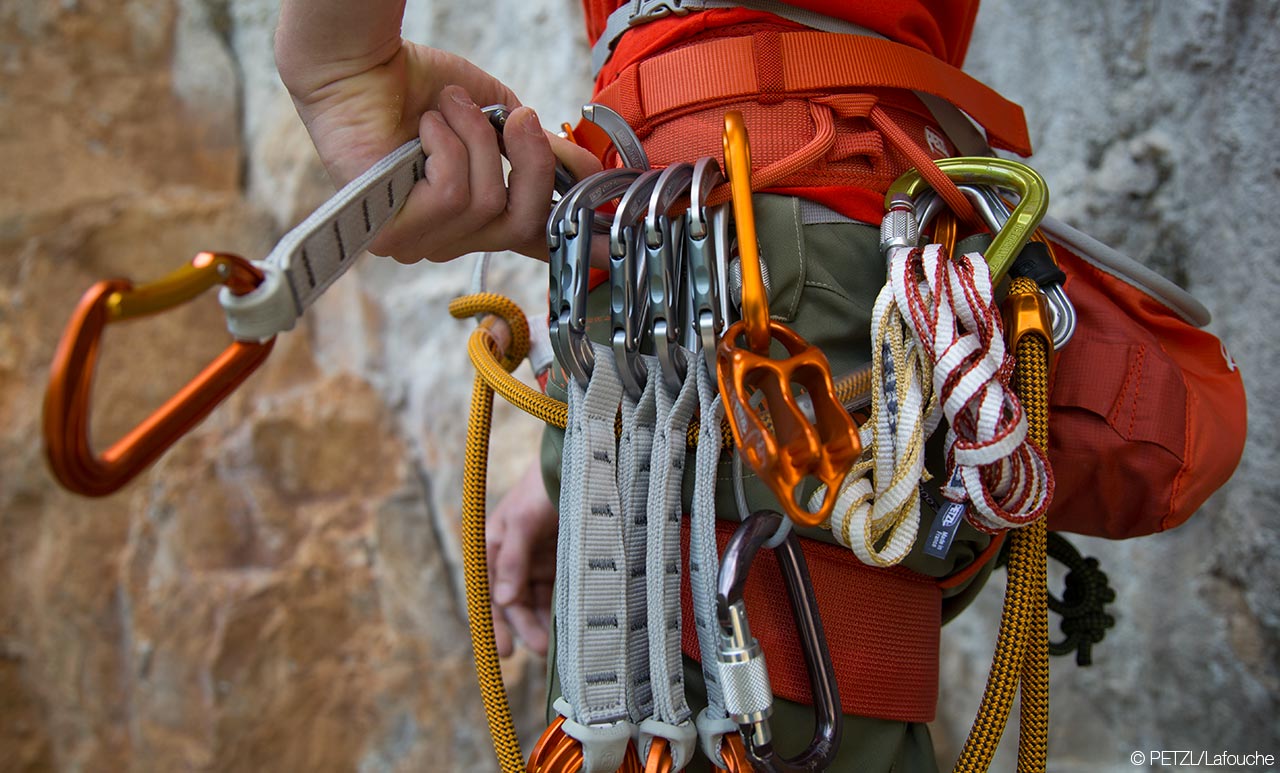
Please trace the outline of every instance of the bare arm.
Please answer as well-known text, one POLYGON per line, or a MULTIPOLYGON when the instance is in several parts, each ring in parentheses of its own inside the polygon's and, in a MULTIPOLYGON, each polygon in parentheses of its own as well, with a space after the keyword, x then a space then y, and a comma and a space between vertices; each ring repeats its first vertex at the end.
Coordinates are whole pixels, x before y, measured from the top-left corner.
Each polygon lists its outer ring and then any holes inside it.
POLYGON ((580 175, 598 168, 590 154, 543 131, 533 110, 522 107, 513 111, 503 137, 511 166, 510 180, 504 183, 496 135, 477 105, 501 103, 516 107, 520 101, 506 86, 460 56, 401 39, 400 32, 405 0, 283 0, 274 46, 279 73, 331 177, 341 186, 399 145, 418 135, 428 157, 425 179, 418 184, 393 224, 381 234, 371 250, 407 262, 450 259, 472 251, 510 249, 545 258, 542 229, 549 210, 556 154, 580 175))

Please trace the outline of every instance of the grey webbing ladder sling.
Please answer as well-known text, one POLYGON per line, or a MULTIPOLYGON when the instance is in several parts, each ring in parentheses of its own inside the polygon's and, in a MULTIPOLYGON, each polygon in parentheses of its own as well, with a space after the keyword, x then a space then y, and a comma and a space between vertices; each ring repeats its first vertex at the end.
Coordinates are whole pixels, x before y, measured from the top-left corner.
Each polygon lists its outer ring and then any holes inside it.
POLYGON ((266 274, 263 283, 251 293, 237 296, 224 289, 218 297, 226 315, 229 330, 236 339, 262 341, 293 327, 297 319, 341 276, 355 263, 356 259, 400 210, 415 184, 423 178, 426 159, 419 140, 415 138, 396 149, 342 188, 324 204, 284 236, 263 260, 253 263, 266 274))
POLYGON ((648 542, 647 518, 650 481, 650 463, 656 424, 656 394, 659 380, 657 359, 650 356, 641 356, 647 373, 639 398, 624 394, 622 409, 622 433, 619 439, 618 469, 623 521, 623 532, 627 562, 627 609, 628 629, 626 653, 630 683, 627 693, 628 706, 631 722, 638 724, 651 715, 653 710, 653 699, 650 683, 646 573, 646 550, 648 542))
MULTIPOLYGON (((683 513, 681 493, 687 453, 687 431, 698 403, 695 368, 688 367, 678 393, 672 394, 660 378, 656 398, 656 431, 651 458, 647 532, 648 540, 646 572, 650 684, 653 697, 653 716, 640 724, 642 758, 647 756, 649 739, 656 736, 667 739, 674 771, 683 769, 692 757, 698 735, 685 697, 681 641, 680 577, 681 573, 680 526, 683 513)), ((656 362, 650 365, 650 373, 661 368, 656 362)), ((686 353, 684 360, 692 363, 693 355, 686 353)))
POLYGON ((621 765, 632 733, 625 693, 629 682, 625 652, 627 640, 627 576, 617 471, 617 443, 614 424, 624 396, 611 348, 593 343, 595 362, 585 389, 573 376, 568 379, 568 423, 564 456, 557 558, 562 579, 557 588, 556 629, 563 642, 556 650, 563 697, 554 706, 565 718, 563 731, 581 742, 586 773, 612 773, 621 765))

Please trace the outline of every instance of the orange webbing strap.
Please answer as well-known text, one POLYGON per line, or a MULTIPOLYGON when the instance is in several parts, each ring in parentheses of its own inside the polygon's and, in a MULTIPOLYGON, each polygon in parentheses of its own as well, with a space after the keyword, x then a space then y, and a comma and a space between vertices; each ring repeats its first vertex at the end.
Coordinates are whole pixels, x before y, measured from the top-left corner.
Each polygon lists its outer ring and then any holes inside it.
POLYGON ((775 101, 783 95, 826 94, 852 88, 890 88, 916 91, 940 97, 969 115, 985 129, 990 145, 1027 157, 1032 149, 1022 108, 965 73, 915 48, 890 41, 860 36, 806 31, 717 39, 681 48, 632 65, 596 96, 596 101, 618 110, 631 126, 642 132, 644 126, 668 113, 760 95, 775 101))

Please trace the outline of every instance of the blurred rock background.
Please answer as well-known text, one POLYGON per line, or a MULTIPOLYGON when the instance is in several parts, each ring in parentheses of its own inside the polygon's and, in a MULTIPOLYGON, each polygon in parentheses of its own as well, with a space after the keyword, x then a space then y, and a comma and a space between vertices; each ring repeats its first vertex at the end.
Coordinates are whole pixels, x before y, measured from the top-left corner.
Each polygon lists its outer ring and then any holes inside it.
MULTIPOLYGON (((273 69, 271 46, 276 3, 269 0, 16 0, 0 8, 0 771, 348 771, 486 770, 495 767, 473 677, 460 578, 460 468, 471 374, 463 347, 470 326, 448 318, 446 303, 467 286, 472 261, 408 267, 369 258, 331 290, 242 389, 140 479, 111 498, 91 501, 67 495, 47 475, 38 439, 45 372, 65 318, 83 289, 104 276, 159 277, 202 248, 259 255, 332 191, 273 69)), ((1280 555, 1277 354, 1270 329, 1280 310, 1280 194, 1274 129, 1280 122, 1280 3, 1243 0, 1046 4, 986 0, 969 57, 969 69, 1026 107, 1057 214, 1177 279, 1209 306, 1247 381, 1254 430, 1237 476, 1185 528, 1127 544, 1084 541, 1084 551, 1101 557, 1121 595, 1117 624, 1086 670, 1055 659, 1051 770, 1126 771, 1134 748, 1280 752, 1280 555)), ((463 53, 507 82, 553 126, 570 119, 589 90, 577 0, 477 0, 411 3, 404 35, 463 53)), ((107 338, 96 398, 95 437, 117 437, 226 345, 219 310, 209 298, 156 321, 117 326, 107 338)), ((975 609, 944 631, 943 695, 935 735, 943 760, 954 757, 978 703, 1002 591, 994 581, 975 609)), ((501 493, 533 455, 540 427, 501 405, 490 482, 501 493)), ((527 747, 540 727, 543 663, 521 654, 504 665, 527 747)), ((490 279, 532 311, 542 299, 538 265, 506 255, 490 279)), ((995 770, 1013 770, 1007 747, 995 770)))

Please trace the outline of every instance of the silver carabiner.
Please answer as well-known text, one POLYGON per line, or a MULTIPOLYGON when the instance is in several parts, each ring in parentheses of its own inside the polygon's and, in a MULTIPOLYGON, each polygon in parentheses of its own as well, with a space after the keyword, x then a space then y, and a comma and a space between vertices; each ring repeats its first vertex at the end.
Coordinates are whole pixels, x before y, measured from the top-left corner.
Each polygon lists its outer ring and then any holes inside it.
MULTIPOLYGON (((481 112, 486 116, 496 131, 500 151, 505 157, 506 149, 503 134, 506 122, 510 114, 510 110, 506 105, 496 104, 481 108, 481 112)), ((562 197, 578 181, 563 163, 557 159, 554 172, 554 191, 562 197)))
MULTIPOLYGON (((725 253, 718 248, 723 244, 711 233, 715 223, 710 222, 706 202, 711 190, 725 180, 715 158, 705 157, 695 162, 690 190, 690 207, 684 217, 684 244, 692 299, 691 322, 696 328, 698 342, 711 373, 715 373, 716 346, 726 324, 721 288, 721 275, 727 273, 719 264, 725 253)), ((719 225, 724 227, 727 240, 727 218, 721 218, 719 225)))
POLYGON ((582 115, 584 119, 601 129, 610 139, 625 167, 640 170, 647 170, 651 168, 647 155, 637 135, 621 115, 606 106, 596 103, 588 103, 582 107, 582 115))
POLYGON ((607 202, 623 195, 640 173, 633 169, 613 169, 599 172, 581 181, 556 205, 548 222, 548 243, 551 249, 549 290, 549 327, 552 343, 557 359, 584 387, 589 380, 595 358, 586 337, 586 302, 588 291, 592 229, 596 214, 595 209, 607 202))
POLYGON ((673 221, 666 212, 676 200, 687 193, 693 178, 693 166, 687 163, 679 163, 666 167, 651 194, 645 226, 644 244, 649 282, 649 328, 652 333, 655 349, 667 386, 674 391, 678 391, 686 375, 688 362, 680 345, 686 317, 683 307, 686 295, 683 284, 685 279, 683 241, 675 232, 681 227, 681 220, 673 221))
MULTIPOLYGON (((1077 313, 1059 281, 1040 287, 1047 299, 1050 315, 1052 344, 1055 351, 1060 351, 1074 334, 1077 324, 1077 313)), ((976 210, 993 233, 998 232, 1010 218, 1010 210, 998 192, 993 187, 958 184, 959 188, 974 206, 976 210)), ((932 191, 926 191, 916 203, 919 226, 921 233, 945 205, 941 198, 932 191)))
POLYGON ((612 344, 620 378, 631 397, 638 398, 643 390, 648 371, 639 355, 648 303, 648 274, 640 264, 643 254, 639 246, 638 224, 645 213, 653 190, 662 173, 659 169, 641 173, 623 196, 615 212, 610 236, 610 265, 612 344))
POLYGON ((762 509, 743 520, 723 551, 717 584, 718 657, 721 668, 721 684, 730 718, 739 724, 744 743, 756 769, 773 773, 808 773, 828 770, 841 742, 843 720, 837 682, 808 569, 796 532, 790 531, 775 549, 803 653, 814 707, 814 731, 807 749, 793 758, 783 758, 776 748, 769 720, 773 705, 763 652, 750 630, 744 598, 746 582, 755 554, 777 534, 784 515, 762 509))

